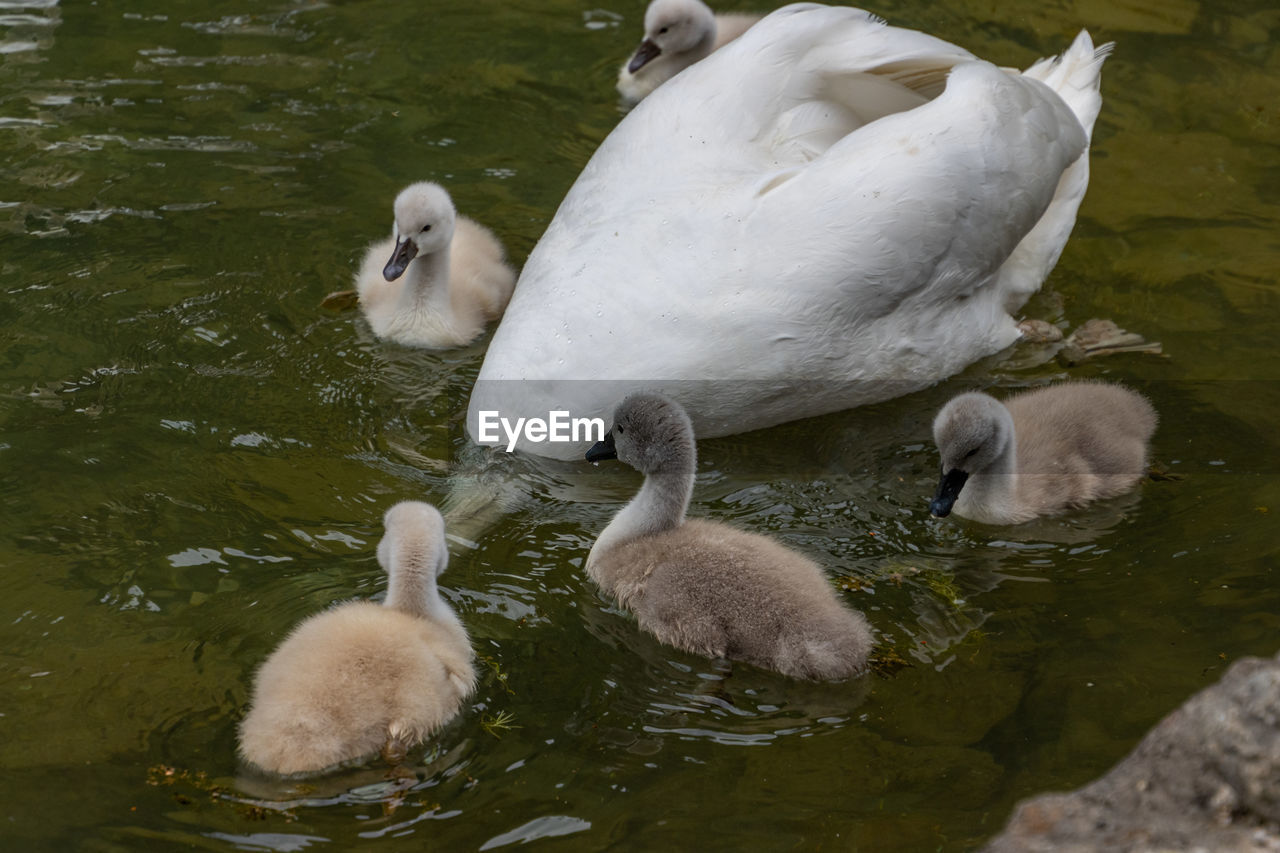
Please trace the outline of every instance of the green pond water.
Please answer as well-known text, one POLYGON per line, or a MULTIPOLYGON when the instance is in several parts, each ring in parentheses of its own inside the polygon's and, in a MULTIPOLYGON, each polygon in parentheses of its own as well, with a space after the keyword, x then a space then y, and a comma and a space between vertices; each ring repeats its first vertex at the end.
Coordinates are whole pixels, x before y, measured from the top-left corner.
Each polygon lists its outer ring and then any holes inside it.
POLYGON ((816 558, 874 627, 881 657, 903 663, 849 684, 807 685, 742 666, 726 678, 712 662, 661 647, 595 591, 581 569, 590 541, 640 482, 629 468, 485 457, 468 445, 461 417, 488 338, 454 352, 420 352, 377 341, 357 314, 321 310, 323 295, 346 286, 364 245, 388 232, 393 193, 414 179, 438 179, 523 262, 589 154, 621 117, 612 75, 640 37, 639 0, 434 3, 0 0, 0 780, 0 846, 7 850, 476 850, 533 842, 540 849, 971 851, 999 829, 1021 797, 1078 786, 1107 770, 1158 720, 1240 658, 1280 649, 1280 438, 1280 286, 1280 11, 1271 0, 1083 0, 1046 3, 915 0, 873 8, 897 24, 925 29, 1008 66, 1060 51, 1081 26, 1119 46, 1106 65, 1090 192, 1061 262, 1027 312, 1068 326, 1101 315, 1162 343, 1166 357, 1126 354, 1068 369, 1016 350, 927 391, 880 405, 702 444, 693 511, 773 535, 816 558), (380 595, 385 580, 373 557, 384 509, 401 498, 441 501, 477 459, 529 495, 454 558, 443 582, 480 655, 481 682, 465 713, 412 755, 413 773, 394 782, 377 763, 303 786, 266 783, 241 773, 234 744, 255 668, 296 621, 340 599, 380 595), (961 388, 1012 388, 1068 375, 1121 379, 1149 394, 1162 416, 1153 455, 1183 479, 1147 482, 1131 496, 1063 518, 1007 530, 926 516, 937 468, 928 425, 939 404, 961 388))

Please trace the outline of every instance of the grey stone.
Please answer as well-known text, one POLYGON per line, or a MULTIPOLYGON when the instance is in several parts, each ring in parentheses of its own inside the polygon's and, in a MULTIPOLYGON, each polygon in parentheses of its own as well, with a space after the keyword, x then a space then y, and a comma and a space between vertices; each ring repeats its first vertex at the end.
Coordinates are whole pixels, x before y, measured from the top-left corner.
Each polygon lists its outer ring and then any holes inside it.
POLYGON ((982 853, 1173 853, 1216 853, 1280 851, 1280 658, 1245 658, 1232 665, 1218 683, 1200 692, 1160 722, 1129 755, 1103 777, 1072 793, 1040 795, 1019 804, 1004 831, 989 842, 982 853))

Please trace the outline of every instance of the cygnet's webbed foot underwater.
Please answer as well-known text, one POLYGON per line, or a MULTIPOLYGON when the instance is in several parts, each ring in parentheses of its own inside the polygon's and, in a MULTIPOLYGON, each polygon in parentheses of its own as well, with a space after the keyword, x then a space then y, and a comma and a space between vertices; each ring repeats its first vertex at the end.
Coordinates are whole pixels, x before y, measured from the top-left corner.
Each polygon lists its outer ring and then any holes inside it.
POLYGON ((1063 340, 1064 335, 1059 327, 1045 320, 1028 318, 1018 323, 1018 328, 1021 334, 1020 342, 1034 344, 1043 344, 1056 343, 1063 340))
POLYGON ((337 312, 352 310, 358 306, 358 295, 355 289, 330 292, 321 300, 320 307, 329 310, 337 312))
POLYGON ((1186 479, 1186 475, 1172 471, 1167 464, 1160 462, 1152 462, 1148 467, 1147 475, 1150 480, 1157 482, 1178 482, 1186 479))
POLYGON ((1068 366, 1080 363, 1091 358, 1127 352, 1140 352, 1162 355, 1162 348, 1160 342, 1147 342, 1141 335, 1121 328, 1111 320, 1094 318, 1082 324, 1067 337, 1057 357, 1068 366))
POLYGON ((1070 367, 1094 358, 1121 353, 1146 353, 1163 356, 1162 345, 1158 342, 1148 342, 1139 334, 1125 330, 1109 319, 1094 318, 1083 323, 1065 338, 1062 329, 1050 322, 1039 319, 1024 319, 1017 325, 1021 334, 1020 343, 1028 347, 1022 354, 1005 360, 1005 366, 1020 369, 1038 366, 1055 357, 1065 366, 1070 367), (1029 349, 1031 356, 1025 355, 1029 349))
POLYGON ((389 735, 381 750, 381 757, 386 763, 395 767, 401 765, 404 761, 408 751, 407 746, 401 738, 391 735, 389 735))

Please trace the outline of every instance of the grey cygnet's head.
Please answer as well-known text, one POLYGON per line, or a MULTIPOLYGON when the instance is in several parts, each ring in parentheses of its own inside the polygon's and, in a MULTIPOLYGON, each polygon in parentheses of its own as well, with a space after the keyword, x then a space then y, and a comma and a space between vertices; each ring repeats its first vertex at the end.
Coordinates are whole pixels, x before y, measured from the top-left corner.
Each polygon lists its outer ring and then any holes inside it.
POLYGON ((942 477, 930 508, 933 515, 943 517, 949 514, 968 477, 985 470, 1005 453, 1013 438, 1012 418, 1007 408, 995 398, 982 393, 972 392, 958 396, 947 403, 934 420, 933 429, 935 443, 940 452, 942 477))
POLYGON ((615 409, 611 428, 603 441, 597 443, 586 453, 588 461, 617 458, 647 475, 667 471, 692 470, 695 460, 694 432, 690 419, 679 403, 662 395, 650 393, 637 393, 628 396, 615 409))

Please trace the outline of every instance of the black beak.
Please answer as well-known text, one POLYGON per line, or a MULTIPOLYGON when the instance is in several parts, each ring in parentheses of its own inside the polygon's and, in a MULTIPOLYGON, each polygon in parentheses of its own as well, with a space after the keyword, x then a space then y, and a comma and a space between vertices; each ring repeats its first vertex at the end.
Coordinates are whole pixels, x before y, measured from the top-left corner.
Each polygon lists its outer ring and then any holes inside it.
POLYGON ((586 452, 586 460, 590 462, 594 462, 613 459, 617 458, 613 432, 611 430, 603 440, 596 443, 586 452))
POLYGON ((628 72, 633 74, 657 57, 661 54, 661 48, 655 43, 648 39, 644 39, 640 44, 627 66, 628 72))
POLYGON ((949 471, 944 471, 930 506, 930 513, 936 517, 945 517, 949 515, 969 475, 967 472, 954 468, 949 471))
POLYGON ((388 282, 393 281, 400 277, 417 253, 417 247, 411 240, 405 238, 397 240, 392 256, 385 266, 383 272, 384 277, 388 282))

